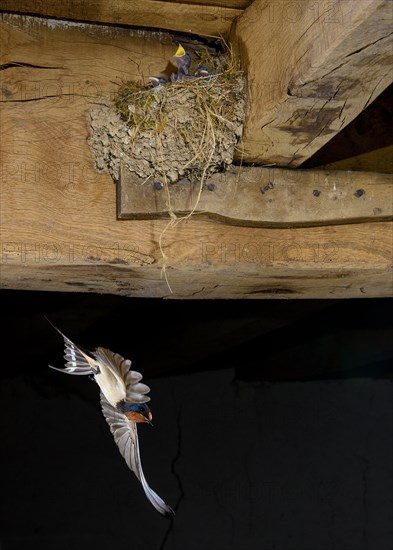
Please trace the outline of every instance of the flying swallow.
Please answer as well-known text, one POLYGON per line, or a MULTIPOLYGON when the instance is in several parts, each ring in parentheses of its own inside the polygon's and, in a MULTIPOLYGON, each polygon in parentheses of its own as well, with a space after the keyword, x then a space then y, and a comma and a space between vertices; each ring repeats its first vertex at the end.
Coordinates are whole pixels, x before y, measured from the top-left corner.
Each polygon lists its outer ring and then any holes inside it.
POLYGON ((191 57, 189 53, 185 51, 183 47, 179 44, 178 48, 174 56, 175 58, 178 69, 177 76, 177 80, 182 80, 184 76, 189 74, 189 71, 191 63, 191 57))
POLYGON ((174 518, 174 512, 149 486, 145 478, 141 464, 137 428, 137 423, 152 423, 152 413, 146 402, 151 400, 147 395, 151 388, 141 382, 142 376, 139 372, 131 370, 131 361, 105 348, 98 347, 92 352, 87 352, 77 346, 58 329, 54 327, 64 339, 65 351, 64 358, 66 362, 64 368, 57 368, 49 365, 52 369, 75 375, 91 375, 100 387, 100 395, 102 411, 122 455, 128 466, 134 473, 142 485, 147 498, 160 513, 169 518, 174 518))

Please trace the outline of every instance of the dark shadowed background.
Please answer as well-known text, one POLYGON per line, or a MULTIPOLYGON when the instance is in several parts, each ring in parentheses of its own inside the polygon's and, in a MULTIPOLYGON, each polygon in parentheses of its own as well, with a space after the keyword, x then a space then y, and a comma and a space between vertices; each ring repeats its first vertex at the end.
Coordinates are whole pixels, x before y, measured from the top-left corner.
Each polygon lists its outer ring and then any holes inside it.
POLYGON ((38 549, 43 550, 129 548, 136 550, 389 550, 393 549, 392 508, 392 354, 392 300, 310 301, 166 301, 83 294, 37 293, 0 291, 2 328, 0 450, 2 479, 1 484, 0 550, 38 549), (44 314, 75 342, 87 347, 105 346, 133 360, 133 368, 142 372, 151 392, 154 427, 140 426, 139 433, 144 473, 153 489, 177 511, 174 523, 160 517, 145 498, 141 487, 121 457, 99 408, 98 386, 88 378, 68 376, 51 370, 46 365, 63 366, 63 341, 44 318, 44 314))

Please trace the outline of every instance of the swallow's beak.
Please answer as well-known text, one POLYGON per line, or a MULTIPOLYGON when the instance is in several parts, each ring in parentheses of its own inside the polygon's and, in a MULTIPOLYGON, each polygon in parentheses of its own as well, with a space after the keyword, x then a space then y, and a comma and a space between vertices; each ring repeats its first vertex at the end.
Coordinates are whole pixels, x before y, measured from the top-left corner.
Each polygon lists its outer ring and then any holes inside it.
POLYGON ((150 424, 152 426, 153 426, 152 419, 152 414, 150 410, 145 418, 146 418, 146 422, 150 424))

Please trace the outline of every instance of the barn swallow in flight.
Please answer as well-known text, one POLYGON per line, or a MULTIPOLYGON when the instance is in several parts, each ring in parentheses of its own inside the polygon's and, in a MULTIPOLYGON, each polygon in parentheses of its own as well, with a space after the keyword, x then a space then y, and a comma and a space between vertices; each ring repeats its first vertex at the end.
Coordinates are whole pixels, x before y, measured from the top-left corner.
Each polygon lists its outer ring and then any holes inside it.
POLYGON ((64 368, 50 367, 61 372, 77 375, 91 375, 100 387, 100 394, 102 411, 121 453, 127 464, 142 484, 146 496, 151 503, 160 513, 169 518, 174 518, 174 512, 149 486, 143 473, 140 456, 137 429, 137 423, 152 423, 152 414, 147 404, 150 399, 146 394, 150 391, 149 387, 141 382, 142 376, 139 372, 131 370, 131 361, 123 358, 122 356, 102 347, 98 347, 92 352, 86 352, 77 346, 55 327, 64 339, 66 364, 64 368))
POLYGON ((178 48, 174 56, 175 58, 178 69, 176 80, 182 80, 185 76, 189 74, 190 64, 191 66, 191 57, 189 53, 185 51, 183 47, 179 44, 178 48))

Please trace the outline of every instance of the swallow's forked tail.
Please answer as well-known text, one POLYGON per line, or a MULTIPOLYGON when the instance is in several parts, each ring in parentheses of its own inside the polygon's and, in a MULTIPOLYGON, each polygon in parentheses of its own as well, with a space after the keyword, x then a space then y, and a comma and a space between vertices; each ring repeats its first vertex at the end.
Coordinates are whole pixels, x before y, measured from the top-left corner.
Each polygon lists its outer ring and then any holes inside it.
POLYGON ((69 374, 80 375, 93 375, 98 373, 98 369, 93 358, 79 348, 56 327, 51 323, 50 323, 61 336, 63 337, 65 346, 64 357, 66 363, 64 368, 59 368, 49 365, 49 367, 55 370, 69 374))

